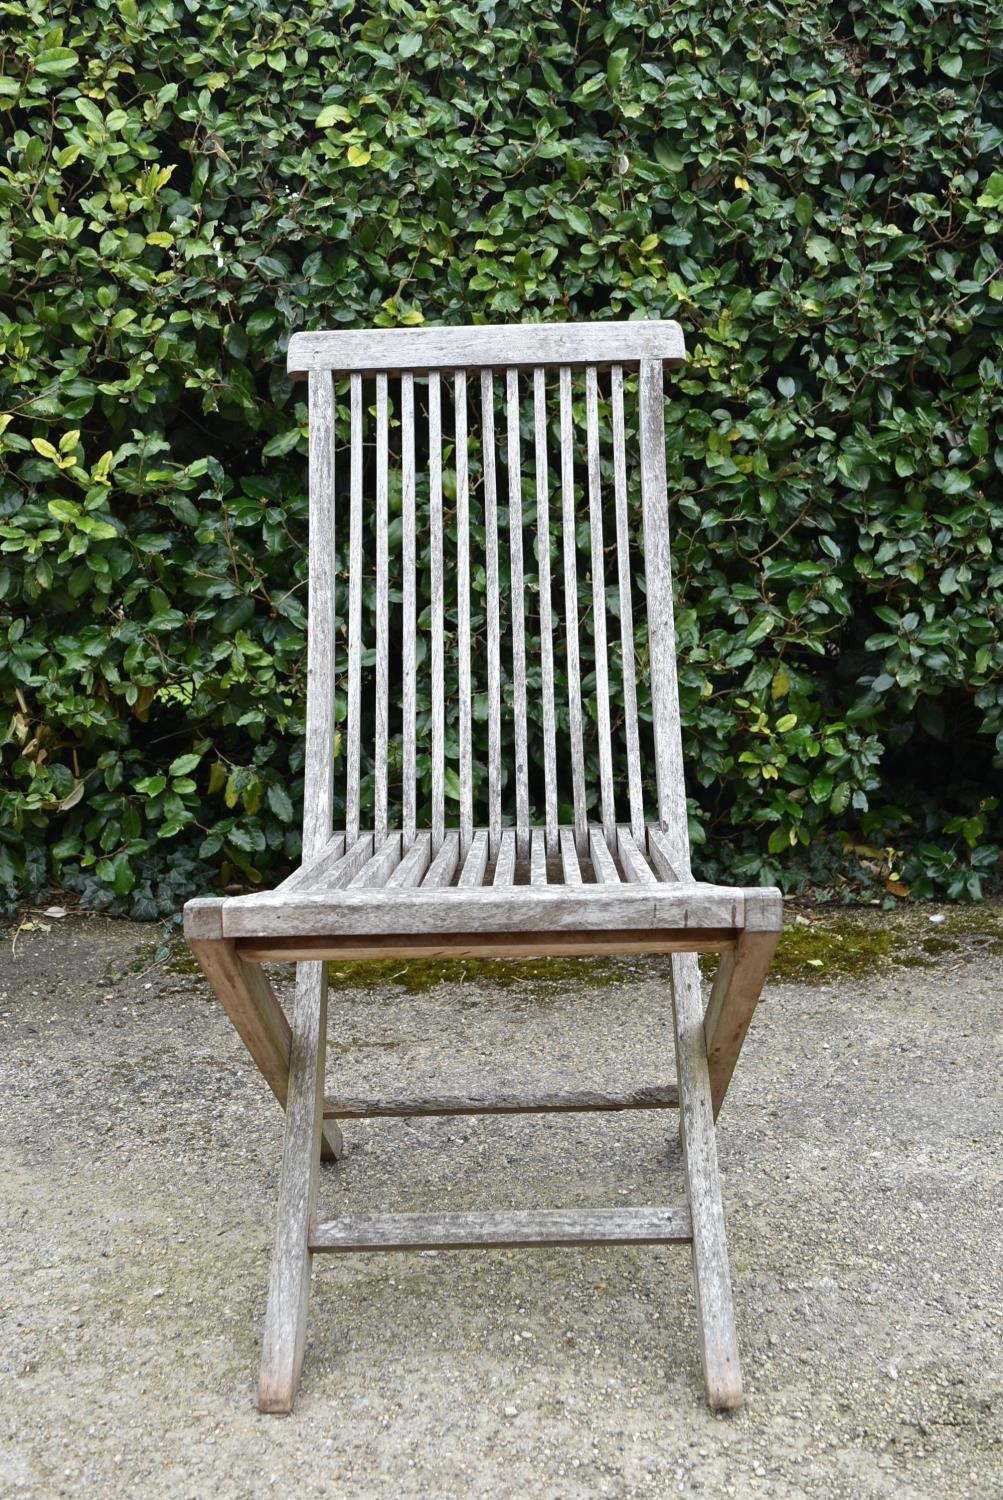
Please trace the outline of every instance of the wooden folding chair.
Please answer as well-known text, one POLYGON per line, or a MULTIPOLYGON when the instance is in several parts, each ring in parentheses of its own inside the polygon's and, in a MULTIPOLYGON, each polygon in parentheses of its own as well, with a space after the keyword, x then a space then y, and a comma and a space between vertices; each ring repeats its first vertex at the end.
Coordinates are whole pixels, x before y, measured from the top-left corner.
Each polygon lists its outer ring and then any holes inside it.
POLYGON ((294 334, 288 370, 309 380, 310 465, 308 693, 302 867, 272 892, 188 903, 185 934, 216 993, 286 1113, 279 1207, 258 1394, 262 1411, 291 1411, 302 1364, 312 1255, 329 1251, 598 1243, 691 1242, 705 1386, 712 1408, 736 1408, 743 1398, 713 1129, 782 926, 779 892, 700 884, 691 877, 679 720, 665 464, 663 368, 683 362, 683 337, 675 322, 645 322, 294 334), (670 952, 677 1078, 622 1095, 372 1100, 324 1097, 328 960, 336 959, 634 953, 670 952), (675 1207, 328 1217, 314 1214, 320 1160, 341 1154, 340 1118, 679 1106, 688 1203, 675 1207), (260 965, 295 959, 297 979, 291 1027, 260 965), (702 1002, 697 953, 721 952, 708 1004, 702 1002))

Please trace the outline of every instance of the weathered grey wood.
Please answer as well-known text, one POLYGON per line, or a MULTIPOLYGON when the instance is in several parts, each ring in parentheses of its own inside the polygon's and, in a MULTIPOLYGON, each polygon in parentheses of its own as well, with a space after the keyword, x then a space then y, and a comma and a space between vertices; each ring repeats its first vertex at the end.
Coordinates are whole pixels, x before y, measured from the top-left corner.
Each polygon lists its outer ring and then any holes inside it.
POLYGON ((560 853, 564 883, 568 886, 581 886, 583 882, 578 853, 573 829, 563 826, 560 830, 560 853))
POLYGON ((346 838, 345 833, 336 833, 328 842, 314 859, 302 865, 273 889, 277 891, 291 891, 307 888, 317 883, 322 868, 329 868, 330 864, 340 859, 345 850, 346 838))
POLYGON ((537 827, 531 830, 530 861, 530 882, 533 887, 547 886, 547 855, 545 830, 537 827))
POLYGON ((459 860, 460 841, 458 829, 449 829, 444 832, 443 840, 438 851, 435 855, 422 882, 423 889, 438 889, 451 886, 459 860))
POLYGON ((277 1100, 285 1108, 287 1095, 291 1030, 284 1012, 265 974, 257 963, 242 961, 230 940, 198 940, 188 935, 189 946, 231 1022, 277 1100))
POLYGON ((431 851, 431 834, 429 830, 419 830, 410 848, 386 880, 389 887, 411 887, 420 885, 429 868, 431 851))
POLYGON ((518 857, 526 858, 529 846, 528 759, 525 618, 526 606, 523 542, 523 517, 519 386, 518 371, 509 368, 506 380, 507 451, 512 640, 516 823, 518 857))
POLYGON ((349 662, 346 734, 347 740, 346 765, 346 836, 349 844, 354 843, 360 831, 361 725, 361 666, 363 650, 362 634, 363 528, 362 496, 363 480, 363 413, 361 376, 353 374, 350 384, 350 521, 349 566, 349 662))
POLYGON ((622 366, 614 365, 611 371, 611 402, 619 598, 627 771, 631 828, 636 841, 644 837, 644 815, 637 713, 632 592, 632 575, 626 477, 625 427, 622 366))
POLYGON ((470 530, 466 374, 461 371, 455 375, 454 385, 456 456, 457 593, 458 631, 460 825, 461 856, 465 858, 473 835, 472 792, 471 651, 470 582, 470 530))
POLYGON ((655 875, 646 861, 642 852, 635 842, 629 828, 620 826, 617 830, 617 849, 621 867, 630 882, 649 885, 657 883, 655 875))
POLYGON ((492 371, 481 370, 481 411, 486 582, 488 733, 488 781, 490 854, 497 856, 501 832, 501 738, 500 623, 497 483, 496 474, 494 388, 492 371))
POLYGON ((621 884, 621 878, 612 854, 607 845, 602 829, 596 826, 590 826, 588 830, 588 850, 597 881, 604 886, 616 886, 621 884))
POLYGON ((660 878, 667 882, 678 882, 681 876, 676 864, 677 854, 675 847, 661 830, 656 827, 649 825, 646 831, 647 848, 648 854, 660 878))
POLYGON ((588 843, 585 790, 578 606, 578 571, 574 493, 571 369, 563 365, 559 375, 562 518, 563 537, 564 595, 568 706, 575 835, 580 849, 584 852, 588 843))
POLYGON ((437 854, 443 842, 444 830, 445 711, 444 706, 444 584, 441 401, 440 375, 432 372, 428 383, 430 519, 431 653, 432 745, 432 854, 437 854))
POLYGON ((308 891, 328 893, 346 887, 371 856, 373 851, 373 834, 363 832, 343 853, 339 853, 337 842, 333 840, 329 852, 324 853, 303 872, 310 878, 293 892, 294 896, 308 891))
POLYGON ((279 1201, 258 1388, 258 1406, 264 1412, 289 1413, 292 1409, 302 1367, 310 1286, 311 1258, 308 1236, 315 1202, 321 1148, 328 971, 323 963, 305 963, 298 966, 279 1201))
POLYGON ((424 1097, 382 1100, 342 1097, 325 1099, 324 1120, 550 1113, 605 1112, 674 1108, 678 1107, 678 1089, 674 1084, 645 1086, 619 1093, 583 1090, 531 1095, 504 1094, 424 1097))
MULTIPOLYGON (((474 883, 464 888, 371 891, 352 889, 331 894, 297 893, 287 899, 266 893, 234 898, 225 903, 222 920, 225 937, 307 936, 335 932, 343 936, 441 932, 472 933, 571 929, 622 930, 645 928, 681 929, 714 927, 735 930, 741 927, 742 891, 733 888, 684 885, 639 886, 624 884, 495 888, 474 883)), ((601 830, 594 831, 593 863, 602 839, 601 830)), ((486 831, 477 848, 486 852, 486 831)))
POLYGON ((630 366, 645 358, 658 359, 668 364, 681 364, 686 354, 680 325, 667 320, 649 321, 531 324, 397 330, 328 331, 294 333, 289 341, 287 367, 292 375, 319 368, 346 373, 353 370, 368 374, 406 370, 442 370, 558 364, 573 366, 620 364, 630 366))
POLYGON ((509 828, 502 830, 498 855, 495 866, 492 882, 494 886, 511 886, 514 881, 517 850, 517 839, 515 830, 509 828))
POLYGON ((410 934, 306 935, 298 938, 285 935, 234 940, 239 955, 250 960, 284 962, 325 957, 332 960, 510 958, 617 955, 683 952, 720 952, 735 942, 734 929, 721 927, 668 930, 660 928, 614 929, 610 931, 585 927, 550 931, 542 929, 475 934, 441 932, 410 934))
POLYGON ((593 633, 595 656, 596 696, 602 822, 607 843, 613 844, 616 837, 616 812, 614 795, 607 653, 605 571, 603 540, 599 439, 598 389, 596 369, 591 367, 586 370, 586 411, 588 482, 593 610, 593 633))
POLYGON ((463 888, 468 896, 471 889, 482 888, 490 850, 488 830, 480 829, 473 834, 463 865, 458 883, 458 888, 463 888))
POLYGON ((402 508, 402 675, 403 745, 402 826, 405 845, 413 843, 417 825, 416 745, 416 705, 417 683, 416 652, 417 630, 416 597, 416 501, 414 395, 413 375, 406 373, 401 380, 402 508))
POLYGON ((692 1250, 699 1339, 707 1399, 713 1410, 734 1409, 742 1404, 742 1387, 724 1218, 722 1206, 697 957, 693 954, 679 954, 672 956, 672 995, 680 1103, 680 1129, 692 1226, 692 1250))
POLYGON ((708 1055, 712 1107, 715 1120, 721 1108, 780 936, 780 931, 745 930, 741 935, 735 948, 721 954, 704 1020, 704 1031, 708 1055))
POLYGON ((320 370, 311 374, 309 382, 309 529, 310 533, 308 598, 307 697, 303 842, 303 858, 308 860, 322 849, 332 835, 333 777, 333 701, 335 630, 335 567, 334 396, 331 375, 320 370))
POLYGON ((428 1248, 492 1248, 620 1243, 625 1244, 689 1243, 691 1236, 689 1212, 681 1207, 653 1208, 582 1209, 422 1214, 392 1214, 313 1220, 309 1241, 313 1252, 418 1250, 428 1248))
POLYGON ((545 821, 548 853, 556 852, 558 833, 556 777, 556 728, 550 554, 549 492, 545 371, 538 367, 534 372, 534 413, 536 512, 537 526, 536 549, 538 572, 541 641, 541 671, 543 694, 544 777, 545 781, 545 821))
POLYGON ((388 382, 385 374, 379 374, 376 381, 376 618, 376 704, 374 833, 378 842, 385 838, 388 827, 389 672, 389 526, 388 503, 388 382))
POLYGON ((349 883, 348 889, 372 888, 385 886, 394 870, 400 862, 402 841, 400 832, 395 832, 387 835, 378 846, 373 855, 367 862, 352 878, 349 883))
POLYGON ((672 863, 682 881, 690 877, 690 860, 680 727, 665 468, 664 403, 662 365, 656 360, 642 360, 639 378, 639 426, 651 692, 659 825, 666 834, 672 854, 672 863))

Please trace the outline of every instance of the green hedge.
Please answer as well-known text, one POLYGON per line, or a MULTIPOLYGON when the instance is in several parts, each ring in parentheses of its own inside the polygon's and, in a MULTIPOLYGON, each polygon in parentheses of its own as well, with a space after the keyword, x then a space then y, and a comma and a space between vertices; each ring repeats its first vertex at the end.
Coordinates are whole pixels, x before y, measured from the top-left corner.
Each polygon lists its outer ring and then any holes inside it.
POLYGON ((146 917, 173 910, 187 890, 273 878, 296 857, 304 673, 305 405, 282 371, 290 328, 529 318, 673 316, 685 325, 692 358, 668 405, 690 786, 704 873, 853 890, 887 880, 892 890, 976 896, 999 875, 997 781, 1003 737, 1001 614, 1003 14, 995 3, 635 3, 304 3, 273 10, 249 0, 4 0, 0 101, 5 127, 0 169, 0 689, 9 708, 0 787, 0 887, 11 900, 57 881, 146 917))

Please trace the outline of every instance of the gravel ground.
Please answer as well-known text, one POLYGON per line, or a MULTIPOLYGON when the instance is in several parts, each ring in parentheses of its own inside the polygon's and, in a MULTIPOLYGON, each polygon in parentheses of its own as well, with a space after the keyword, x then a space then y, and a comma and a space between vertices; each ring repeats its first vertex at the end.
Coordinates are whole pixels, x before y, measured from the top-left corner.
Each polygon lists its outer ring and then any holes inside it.
MULTIPOLYGON (((1003 914, 998 906, 930 928, 926 913, 863 914, 857 922, 895 929, 921 968, 875 959, 867 976, 771 984, 750 1035, 718 1130, 747 1403, 736 1417, 712 1417, 703 1404, 687 1252, 674 1247, 327 1258, 317 1262, 303 1384, 292 1419, 262 1418, 252 1404, 281 1148, 281 1114, 200 976, 153 960, 153 929, 73 915, 0 938, 0 1378, 0 1495, 238 1500, 275 1493, 296 1497, 617 1497, 681 1495, 912 1499, 1003 1496, 1000 957, 1003 914), (932 931, 946 939, 933 957, 921 945, 932 931)), ((579 979, 505 986, 480 976, 410 992, 396 984, 333 996, 329 1072, 355 1091, 469 1084, 657 1081, 670 1038, 662 962, 621 961, 579 979)), ((366 1209, 680 1201, 679 1157, 670 1116, 641 1114, 603 1117, 375 1122, 348 1126, 346 1161, 323 1172, 321 1203, 366 1209)))

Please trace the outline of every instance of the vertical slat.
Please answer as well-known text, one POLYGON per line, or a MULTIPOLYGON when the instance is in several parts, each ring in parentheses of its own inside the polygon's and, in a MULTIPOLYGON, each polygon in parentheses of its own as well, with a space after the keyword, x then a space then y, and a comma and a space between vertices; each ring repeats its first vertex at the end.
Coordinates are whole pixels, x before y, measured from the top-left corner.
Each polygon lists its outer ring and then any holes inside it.
POLYGON ((596 692, 602 821, 607 843, 612 843, 617 835, 613 777, 607 651, 605 572, 601 502, 597 373, 593 366, 586 369, 586 402, 587 448, 593 608, 593 633, 595 653, 596 692))
POLYGON ((625 434, 622 367, 614 366, 611 371, 611 396, 613 440, 614 477, 623 686, 631 831, 636 841, 642 842, 644 837, 644 819, 636 693, 636 676, 632 597, 632 579, 627 502, 625 434))
POLYGON ((445 768, 444 705, 444 584, 443 561, 443 519, 440 374, 431 371, 428 384, 430 524, 431 622, 431 716, 432 852, 435 857, 442 846, 444 834, 444 772, 445 768))
POLYGON ((517 837, 515 829, 507 828, 501 832, 498 856, 496 862, 492 884, 496 886, 511 886, 514 882, 515 867, 517 852, 517 837))
POLYGON ((690 876, 690 858, 680 730, 665 464, 664 403, 661 361, 641 360, 639 382, 639 424, 647 613, 659 824, 672 844, 673 864, 683 881, 690 876))
POLYGON ((515 762, 516 836, 518 857, 525 857, 528 853, 529 830, 527 712, 525 630, 525 595, 523 549, 523 517, 518 370, 507 370, 507 449, 513 669, 513 690, 515 762))
POLYGON ((316 856, 330 839, 332 830, 333 783, 335 597, 334 391, 331 372, 317 371, 309 376, 309 554, 306 757, 305 762, 305 796, 302 851, 304 861, 316 856))
POLYGON ((349 566, 349 619, 347 737, 346 837, 349 844, 356 840, 360 831, 361 721, 362 601, 362 580, 363 558, 362 534, 363 414, 361 376, 352 374, 350 387, 350 517, 349 566))
POLYGON ((589 828, 589 852, 595 873, 597 882, 601 884, 620 884, 620 875, 601 828, 593 826, 589 828))
POLYGON ((556 723, 555 716, 549 508, 545 371, 537 367, 534 371, 534 407, 537 538, 543 703, 545 817, 548 852, 556 852, 558 836, 556 780, 556 723))
POLYGON ((473 836, 472 801, 471 682, 470 562, 470 534, 466 374, 462 370, 455 375, 454 397, 455 401, 457 565, 459 722, 459 754, 461 858, 465 859, 473 836))
POLYGON ((402 661, 403 757, 402 819, 405 850, 411 846, 416 832, 416 560, 414 381, 409 371, 401 376, 402 507, 402 661))
POLYGON ((573 828, 562 827, 560 831, 560 850, 565 885, 581 886, 583 882, 573 828))
POLYGON ((377 531, 376 604, 376 732, 375 755, 376 792, 374 816, 374 829, 377 841, 384 839, 387 831, 387 790, 389 731, 389 679, 388 674, 389 632, 388 449, 388 398, 387 375, 379 374, 376 378, 376 505, 377 531))
POLYGON ((531 832, 530 869, 530 882, 532 886, 547 886, 547 854, 545 830, 539 827, 534 827, 531 832))
POLYGON ((497 493, 495 443, 494 386, 492 370, 481 370, 482 442, 484 496, 485 558, 487 581, 488 780, 490 853, 497 856, 501 832, 501 711, 500 688, 500 612, 497 493))
POLYGON ((571 369, 562 365, 559 378, 562 517, 568 700, 575 834, 582 851, 587 848, 588 838, 585 799, 583 735, 580 665, 578 605, 578 573, 575 525, 571 369))

